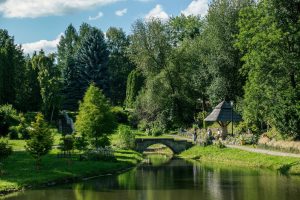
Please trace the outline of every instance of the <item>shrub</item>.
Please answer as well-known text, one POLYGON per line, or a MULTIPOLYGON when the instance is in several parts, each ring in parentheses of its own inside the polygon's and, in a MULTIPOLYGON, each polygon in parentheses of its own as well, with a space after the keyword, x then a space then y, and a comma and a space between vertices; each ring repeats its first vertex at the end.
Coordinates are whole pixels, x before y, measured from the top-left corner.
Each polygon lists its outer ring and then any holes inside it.
POLYGON ((77 150, 82 151, 86 151, 88 146, 88 142, 86 136, 84 135, 79 136, 81 137, 75 137, 74 145, 77 150))
POLYGON ((122 149, 133 149, 135 146, 135 134, 129 127, 125 126, 120 126, 118 132, 117 138, 117 142, 116 146, 122 149))
POLYGON ((12 154, 12 147, 8 145, 8 141, 2 138, 0 140, 0 161, 4 160, 5 159, 10 155, 12 154))
POLYGON ((60 139, 62 140, 61 141, 60 146, 61 150, 65 152, 69 152, 73 150, 74 148, 74 139, 73 135, 66 135, 60 139))
POLYGON ((115 161, 116 159, 114 155, 114 154, 113 150, 109 147, 105 147, 103 148, 101 147, 96 150, 91 150, 85 153, 83 156, 86 160, 101 161, 115 161))
POLYGON ((0 106, 0 136, 7 136, 7 135, 9 132, 9 127, 15 125, 17 125, 19 120, 19 117, 16 110, 10 105, 6 104, 8 105, 4 105, 0 106))
POLYGON ((42 156, 46 155, 52 148, 53 143, 53 139, 50 128, 49 127, 47 123, 45 122, 44 117, 41 113, 38 113, 36 117, 36 118, 35 122, 32 122, 30 133, 30 139, 26 141, 27 143, 25 147, 26 149, 32 156, 36 161, 36 166, 39 167, 41 160, 42 156))
POLYGON ((91 139, 91 144, 95 147, 97 148, 95 149, 102 148, 110 146, 110 141, 108 137, 106 136, 108 135, 105 135, 99 138, 96 138, 92 140, 91 139))

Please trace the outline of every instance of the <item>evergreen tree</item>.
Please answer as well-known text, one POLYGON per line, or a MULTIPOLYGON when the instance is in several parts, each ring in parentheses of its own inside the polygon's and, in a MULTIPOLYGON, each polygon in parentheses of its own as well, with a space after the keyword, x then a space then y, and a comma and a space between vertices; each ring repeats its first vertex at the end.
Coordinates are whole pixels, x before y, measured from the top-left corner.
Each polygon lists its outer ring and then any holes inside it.
POLYGON ((128 75, 126 93, 126 97, 125 104, 127 108, 132 108, 134 107, 136 98, 143 85, 144 81, 144 79, 141 73, 136 70, 134 70, 128 75))
POLYGON ((53 142, 53 138, 50 131, 49 127, 45 121, 43 115, 39 112, 36 117, 36 121, 32 123, 30 133, 30 139, 26 141, 26 149, 32 156, 36 161, 36 166, 39 167, 41 163, 42 156, 43 156, 49 153, 49 152, 52 148, 53 142))
POLYGON ((100 142, 108 137, 106 135, 111 133, 115 125, 114 121, 113 116, 110 110, 110 107, 107 100, 100 89, 93 84, 92 83, 87 90, 83 99, 83 100, 80 104, 79 108, 79 112, 76 118, 75 127, 76 131, 80 134, 89 138, 90 143, 94 145, 96 148, 105 145, 100 142))
POLYGON ((109 53, 107 49, 107 46, 104 39, 104 35, 99 29, 95 28, 91 28, 91 29, 88 33, 87 32, 82 40, 76 56, 76 66, 78 67, 79 77, 80 87, 81 85, 80 91, 83 97, 84 92, 93 81, 96 85, 96 86, 102 89, 105 95, 108 95, 109 91, 109 82, 108 65, 107 67, 109 53))

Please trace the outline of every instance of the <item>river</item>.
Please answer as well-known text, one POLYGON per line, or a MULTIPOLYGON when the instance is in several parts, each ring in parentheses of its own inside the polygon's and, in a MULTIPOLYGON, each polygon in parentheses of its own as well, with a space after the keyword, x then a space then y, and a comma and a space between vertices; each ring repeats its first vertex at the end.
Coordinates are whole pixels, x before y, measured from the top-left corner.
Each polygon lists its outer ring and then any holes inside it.
POLYGON ((41 189, 29 190, 17 193, 6 198, 12 200, 197 200, 261 200, 300 200, 300 176, 287 176, 281 175, 273 171, 263 170, 253 170, 240 168, 224 167, 217 165, 208 165, 175 158, 175 160, 165 156, 151 155, 146 163, 139 166, 131 170, 118 175, 103 176, 98 178, 77 183, 57 186, 45 189, 41 189))

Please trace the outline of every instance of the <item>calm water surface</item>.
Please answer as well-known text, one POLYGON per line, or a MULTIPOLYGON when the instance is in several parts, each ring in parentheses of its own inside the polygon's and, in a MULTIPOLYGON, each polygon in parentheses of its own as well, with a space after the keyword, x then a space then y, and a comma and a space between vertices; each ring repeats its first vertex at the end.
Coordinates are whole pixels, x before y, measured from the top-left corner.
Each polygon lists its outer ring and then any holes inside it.
POLYGON ((164 157, 152 156, 149 160, 148 164, 144 164, 134 169, 119 175, 102 177, 95 179, 73 184, 56 186, 48 189, 34 190, 27 191, 13 195, 6 199, 15 200, 116 200, 195 200, 235 200, 300 200, 300 176, 283 176, 271 171, 255 170, 251 170, 239 168, 221 167, 216 165, 212 166, 204 165, 198 162, 190 162, 179 159, 171 159, 164 157))

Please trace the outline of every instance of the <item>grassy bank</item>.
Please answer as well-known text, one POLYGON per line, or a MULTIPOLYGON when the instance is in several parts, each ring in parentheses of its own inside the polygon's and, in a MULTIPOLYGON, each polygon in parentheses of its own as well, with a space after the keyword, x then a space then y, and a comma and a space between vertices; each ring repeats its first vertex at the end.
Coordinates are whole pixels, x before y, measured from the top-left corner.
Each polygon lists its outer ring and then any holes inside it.
POLYGON ((0 194, 3 194, 29 187, 37 187, 60 183, 75 181, 85 177, 93 176, 101 174, 113 173, 126 168, 133 166, 139 162, 142 158, 140 154, 136 152, 128 150, 120 150, 115 152, 115 155, 118 161, 79 161, 78 158, 70 159, 62 158, 58 158, 55 149, 51 153, 43 158, 43 164, 40 170, 36 170, 33 159, 28 153, 21 151, 14 152, 10 157, 3 162, 2 168, 4 173, 0 177, 0 194))
POLYGON ((219 148, 215 146, 210 146, 204 147, 200 146, 196 146, 180 154, 180 157, 184 158, 189 159, 199 160, 205 162, 219 163, 223 165, 244 167, 255 168, 266 168, 274 170, 277 170, 282 173, 295 174, 300 175, 300 159, 298 158, 286 157, 274 156, 256 153, 236 149, 226 148, 219 148))

